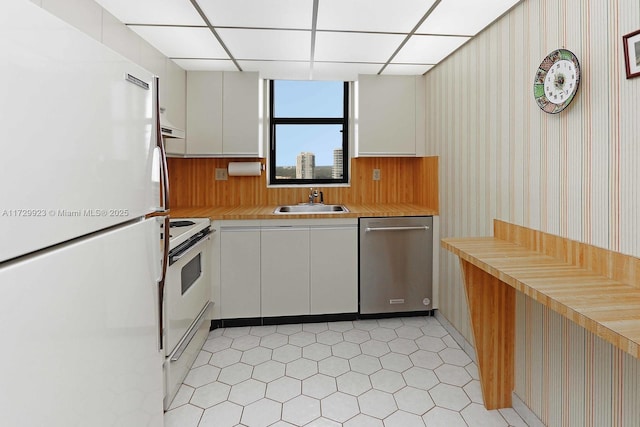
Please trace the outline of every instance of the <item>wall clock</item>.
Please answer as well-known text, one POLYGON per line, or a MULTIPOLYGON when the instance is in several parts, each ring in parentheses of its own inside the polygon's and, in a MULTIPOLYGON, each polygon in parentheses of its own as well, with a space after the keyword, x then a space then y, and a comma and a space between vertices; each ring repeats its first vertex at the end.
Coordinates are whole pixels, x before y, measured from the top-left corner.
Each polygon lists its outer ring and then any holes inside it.
POLYGON ((580 66, 577 58, 571 51, 564 49, 558 49, 546 56, 539 66, 535 78, 533 88, 534 97, 539 107, 544 111, 551 114, 559 113, 569 105, 577 92, 580 81, 580 66))

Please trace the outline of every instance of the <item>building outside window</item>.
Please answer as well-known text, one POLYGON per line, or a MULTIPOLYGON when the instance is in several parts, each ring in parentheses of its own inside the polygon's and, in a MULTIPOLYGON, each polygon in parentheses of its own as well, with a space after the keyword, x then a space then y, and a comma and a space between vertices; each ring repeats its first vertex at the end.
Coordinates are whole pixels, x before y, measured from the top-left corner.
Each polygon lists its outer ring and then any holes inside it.
POLYGON ((315 154, 310 152, 301 153, 297 156, 296 169, 296 179, 313 179, 315 176, 315 154))
POLYGON ((343 153, 343 149, 335 149, 333 152, 333 161, 332 174, 332 178, 337 179, 343 177, 343 160, 344 162, 343 153))
POLYGON ((270 173, 269 180, 271 185, 288 185, 293 184, 310 185, 348 182, 348 83, 332 81, 293 81, 277 80, 270 82, 270 146, 269 155, 270 173))

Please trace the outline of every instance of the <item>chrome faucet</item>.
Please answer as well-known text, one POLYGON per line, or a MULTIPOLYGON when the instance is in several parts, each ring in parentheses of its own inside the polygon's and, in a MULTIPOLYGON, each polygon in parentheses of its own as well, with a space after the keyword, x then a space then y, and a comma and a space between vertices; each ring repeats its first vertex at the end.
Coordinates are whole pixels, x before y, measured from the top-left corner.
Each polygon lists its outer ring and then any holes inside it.
POLYGON ((319 197, 320 197, 320 203, 324 203, 323 196, 323 192, 319 191, 318 189, 310 188, 310 192, 308 197, 309 199, 309 204, 313 204, 315 199, 319 197))

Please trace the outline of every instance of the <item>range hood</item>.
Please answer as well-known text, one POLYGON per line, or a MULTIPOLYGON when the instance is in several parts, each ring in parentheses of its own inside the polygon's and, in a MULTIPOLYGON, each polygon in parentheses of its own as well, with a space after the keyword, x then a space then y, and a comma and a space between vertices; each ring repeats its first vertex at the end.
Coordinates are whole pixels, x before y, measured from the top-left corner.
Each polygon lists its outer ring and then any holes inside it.
POLYGON ((165 108, 160 106, 160 121, 161 133, 163 137, 172 138, 179 138, 184 139, 185 135, 185 131, 176 127, 168 121, 167 117, 165 115, 165 108))

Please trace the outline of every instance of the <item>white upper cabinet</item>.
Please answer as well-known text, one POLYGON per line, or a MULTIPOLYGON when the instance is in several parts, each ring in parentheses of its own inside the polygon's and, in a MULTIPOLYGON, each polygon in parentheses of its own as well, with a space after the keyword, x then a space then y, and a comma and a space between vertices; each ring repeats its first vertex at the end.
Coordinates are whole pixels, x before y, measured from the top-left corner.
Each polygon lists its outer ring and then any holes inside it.
POLYGON ((401 76, 359 75, 358 82, 358 110, 356 156, 425 156, 425 85, 423 76, 401 76))
POLYGON ((259 121, 261 105, 261 95, 260 80, 257 73, 241 72, 224 72, 223 79, 223 124, 222 128, 223 154, 228 157, 261 157, 259 150, 262 147, 260 125, 259 121))
MULTIPOLYGON (((160 107, 165 109, 164 115, 172 125, 184 131, 186 122, 186 72, 171 60, 166 58, 166 78, 160 81, 160 107)), ((181 138, 164 138, 165 148, 168 155, 177 155, 184 156, 186 148, 185 139, 181 138)))
POLYGON ((206 71, 187 71, 187 80, 186 145, 186 155, 198 156, 203 155, 222 155, 222 119, 223 73, 206 71))
POLYGON ((165 82, 160 81, 160 106, 165 108, 165 115, 172 124, 178 128, 185 130, 186 102, 186 71, 181 68, 171 60, 167 58, 166 63, 166 75, 165 82))
POLYGON ((260 82, 258 73, 240 72, 187 71, 186 156, 235 157, 261 157, 260 111, 261 107, 260 82))

